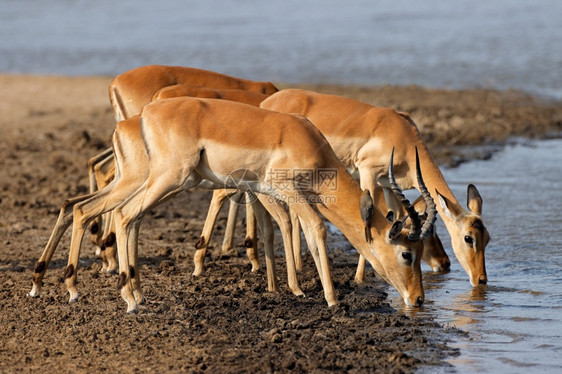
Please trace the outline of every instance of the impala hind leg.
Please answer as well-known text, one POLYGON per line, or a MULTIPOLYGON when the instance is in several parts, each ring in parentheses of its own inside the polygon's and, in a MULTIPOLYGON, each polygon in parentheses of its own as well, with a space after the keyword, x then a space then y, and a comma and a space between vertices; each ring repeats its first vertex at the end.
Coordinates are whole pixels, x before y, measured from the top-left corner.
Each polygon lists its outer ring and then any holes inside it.
POLYGON ((120 204, 138 188, 139 180, 122 180, 117 182, 113 182, 105 188, 96 193, 88 199, 74 205, 73 212, 73 226, 70 250, 68 264, 64 271, 65 285, 70 295, 69 300, 71 302, 77 301, 79 296, 76 287, 76 280, 81 243, 85 232, 90 222, 100 215, 115 208, 120 204))
POLYGON ((32 288, 28 295, 32 297, 36 297, 40 296, 42 285, 42 281, 54 253, 63 235, 72 222, 73 216, 72 212, 75 204, 83 201, 93 196, 92 194, 88 194, 65 201, 62 205, 60 211, 57 221, 46 246, 35 266, 32 281, 32 288))
POLYGON ((158 173, 155 175, 151 175, 141 188, 134 192, 125 202, 115 209, 114 214, 119 262, 119 274, 118 287, 124 300, 127 304, 127 313, 136 313, 138 306, 138 302, 144 300, 140 286, 140 275, 138 269, 138 232, 141 218, 149 211, 184 190, 198 185, 202 179, 197 173, 189 173, 183 182, 173 173, 162 174, 158 173))
MULTIPOLYGON (((88 164, 89 188, 89 192, 93 193, 105 187, 109 183, 108 176, 103 171, 111 161, 112 163, 114 159, 112 148, 109 148, 99 154, 89 159, 88 164)), ((104 234, 102 230, 104 221, 102 216, 100 216, 91 223, 89 228, 91 236, 92 243, 98 246, 104 234)), ((112 178, 114 173, 113 167, 109 172, 112 178)), ((99 248, 96 251, 96 255, 100 255, 99 248)))
POLYGON ((202 233, 195 245, 196 250, 194 256, 194 267, 193 276, 199 276, 203 274, 204 268, 204 262, 206 255, 209 242, 220 210, 226 199, 236 193, 238 190, 228 189, 220 189, 214 191, 204 225, 202 233))

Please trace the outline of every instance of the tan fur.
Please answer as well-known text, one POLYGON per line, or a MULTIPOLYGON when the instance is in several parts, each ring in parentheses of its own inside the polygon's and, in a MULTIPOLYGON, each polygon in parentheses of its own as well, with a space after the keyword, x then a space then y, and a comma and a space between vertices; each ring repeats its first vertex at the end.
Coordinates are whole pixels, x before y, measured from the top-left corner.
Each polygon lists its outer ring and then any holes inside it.
MULTIPOLYGON (((480 213, 463 209, 454 196, 430 154, 415 124, 408 114, 387 108, 379 108, 351 99, 333 95, 321 94, 304 90, 291 89, 280 91, 262 102, 261 107, 287 113, 301 113, 311 120, 327 138, 336 153, 348 167, 357 169, 360 173, 361 187, 369 189, 374 195, 374 199, 381 210, 385 203, 379 186, 386 187, 388 156, 395 146, 395 172, 398 184, 403 189, 418 188, 415 176, 415 147, 419 149, 422 174, 432 196, 437 197, 438 192, 449 201, 449 214, 444 214, 445 210, 442 204, 437 203, 437 208, 451 236, 453 249, 457 258, 467 273, 472 284, 476 285, 487 281, 484 258, 484 251, 490 236, 484 226, 483 232, 475 233, 471 226, 474 219, 481 219, 480 213), (469 248, 463 238, 467 235, 477 236, 476 246, 469 248), (363 139, 363 143, 355 140, 352 148, 340 139, 363 139), (377 143, 372 143, 372 139, 377 139, 377 143)), ((392 209, 398 211, 398 206, 392 209)))
POLYGON ((248 91, 270 95, 278 90, 271 82, 259 82, 247 80, 205 70, 187 67, 156 65, 150 65, 133 69, 117 76, 110 85, 110 95, 114 108, 119 106, 119 111, 124 114, 124 119, 140 113, 143 107, 151 101, 155 93, 162 88, 177 85, 181 85, 221 89, 232 89, 248 91), (118 103, 112 100, 120 98, 118 103))

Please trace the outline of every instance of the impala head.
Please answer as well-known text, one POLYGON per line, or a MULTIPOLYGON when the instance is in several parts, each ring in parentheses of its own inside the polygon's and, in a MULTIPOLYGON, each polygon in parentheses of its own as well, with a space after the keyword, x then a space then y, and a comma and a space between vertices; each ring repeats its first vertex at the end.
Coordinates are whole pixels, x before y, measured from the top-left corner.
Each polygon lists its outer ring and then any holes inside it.
POLYGON ((482 207, 482 199, 478 191, 474 185, 468 185, 467 200, 468 210, 463 209, 460 205, 452 202, 438 192, 438 200, 445 216, 452 220, 455 224, 450 232, 453 249, 457 258, 469 276, 470 281, 473 286, 487 283, 487 273, 486 275, 484 252, 490 238, 489 234, 481 219, 482 207))
MULTIPOLYGON (((423 248, 422 261, 429 265, 434 272, 447 271, 450 269, 450 260, 443 247, 442 243, 435 230, 435 225, 433 225, 423 241, 423 248)), ((413 202, 414 207, 420 216, 423 224, 426 221, 428 216, 427 211, 427 205, 422 195, 413 202)))
MULTIPOLYGON (((419 214, 402 193, 395 180, 393 169, 393 150, 389 166, 389 179, 392 191, 407 213, 406 219, 387 223, 383 231, 384 240, 371 241, 366 229, 365 239, 371 244, 371 248, 385 272, 379 272, 387 282, 393 285, 400 293, 405 303, 409 306, 419 307, 424 301, 424 292, 422 282, 420 261, 422 257, 423 241, 432 230, 436 217, 436 210, 435 205, 423 181, 418 162, 417 163, 417 174, 423 197, 428 207, 428 216, 423 225, 419 214), (412 224, 406 230, 405 223, 408 218, 412 224)), ((369 193, 365 192, 360 204, 361 214, 364 222, 371 222, 369 215, 373 209, 366 203, 369 193)))

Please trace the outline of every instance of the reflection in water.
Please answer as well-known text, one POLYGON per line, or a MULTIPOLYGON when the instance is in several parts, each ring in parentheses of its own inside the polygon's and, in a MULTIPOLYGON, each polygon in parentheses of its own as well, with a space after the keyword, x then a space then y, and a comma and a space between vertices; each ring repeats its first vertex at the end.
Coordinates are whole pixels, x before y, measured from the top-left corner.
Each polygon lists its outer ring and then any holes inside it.
POLYGON ((488 286, 484 285, 483 285, 469 289, 468 293, 456 295, 451 305, 452 310, 456 311, 454 325, 462 329, 479 322, 478 314, 485 312, 485 305, 480 301, 486 301, 486 295, 488 286))

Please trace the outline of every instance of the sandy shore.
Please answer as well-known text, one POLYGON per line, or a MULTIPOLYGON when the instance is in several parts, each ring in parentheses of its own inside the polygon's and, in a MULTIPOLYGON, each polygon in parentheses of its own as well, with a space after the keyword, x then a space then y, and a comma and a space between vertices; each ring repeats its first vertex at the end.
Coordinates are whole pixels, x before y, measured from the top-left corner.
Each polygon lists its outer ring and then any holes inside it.
MULTIPOLYGON (((312 262, 308 258, 301 279, 307 299, 295 299, 285 288, 278 294, 267 294, 264 272, 250 274, 241 229, 237 233, 235 250, 227 254, 219 253, 226 213, 222 213, 207 263, 209 268, 204 278, 191 277, 193 246, 200 233, 210 193, 199 191, 183 194, 171 203, 159 208, 144 220, 141 238, 141 266, 147 302, 136 316, 125 315, 114 277, 102 273, 90 242, 85 240, 79 276, 80 302, 70 305, 61 282, 69 240, 67 232, 45 278, 44 294, 38 299, 27 298, 33 266, 47 241, 63 200, 87 192, 86 160, 108 146, 114 123, 107 96, 108 77, 0 76, 0 190, 0 244, 0 372, 41 369, 65 372, 103 370, 134 370, 215 372, 344 370, 348 372, 385 371, 412 372, 421 365, 444 365, 442 359, 457 352, 446 347, 447 333, 453 332, 427 320, 401 315, 389 306, 384 285, 370 273, 365 286, 357 287, 352 282, 356 257, 336 247, 331 252, 340 304, 337 308, 326 308, 312 262)), ((353 97, 370 103, 410 112, 436 158, 442 165, 455 165, 473 157, 489 158, 495 148, 514 136, 541 138, 562 134, 562 104, 535 98, 516 91, 500 92, 489 90, 449 91, 413 87, 297 86, 353 97)), ((279 239, 276 250, 280 275, 285 271, 279 239)), ((297 85, 279 84, 281 88, 297 85)))

